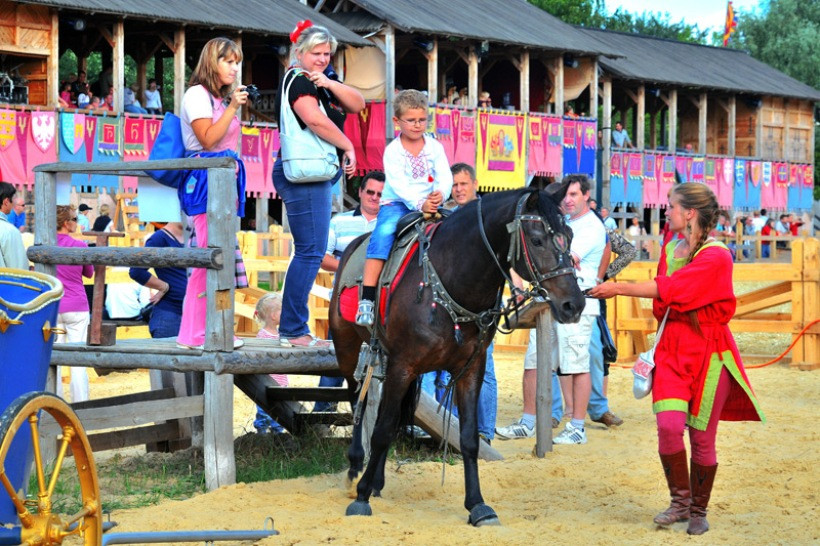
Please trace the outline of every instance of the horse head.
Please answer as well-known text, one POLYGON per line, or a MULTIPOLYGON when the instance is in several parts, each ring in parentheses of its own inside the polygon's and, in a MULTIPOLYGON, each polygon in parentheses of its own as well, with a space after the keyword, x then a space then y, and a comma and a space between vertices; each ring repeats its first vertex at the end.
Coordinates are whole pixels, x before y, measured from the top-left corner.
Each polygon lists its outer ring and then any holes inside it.
POLYGON ((572 232, 565 222, 559 206, 567 191, 568 183, 554 184, 550 191, 534 191, 523 196, 517 205, 514 221, 507 227, 512 235, 509 256, 509 264, 521 277, 537 286, 549 300, 554 318, 560 322, 578 322, 586 301, 578 286, 570 252, 572 232))

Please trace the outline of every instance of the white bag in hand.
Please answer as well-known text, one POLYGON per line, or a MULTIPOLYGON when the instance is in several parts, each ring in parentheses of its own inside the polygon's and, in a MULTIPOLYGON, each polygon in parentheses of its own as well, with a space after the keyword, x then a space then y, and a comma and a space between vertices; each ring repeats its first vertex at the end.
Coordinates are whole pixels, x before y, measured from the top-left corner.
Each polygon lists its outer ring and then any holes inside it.
POLYGON ((633 394, 637 400, 645 397, 651 392, 653 381, 653 374, 655 366, 654 357, 655 349, 663 332, 669 312, 668 308, 666 313, 657 333, 653 347, 647 351, 639 354, 638 358, 632 369, 633 377, 633 394))

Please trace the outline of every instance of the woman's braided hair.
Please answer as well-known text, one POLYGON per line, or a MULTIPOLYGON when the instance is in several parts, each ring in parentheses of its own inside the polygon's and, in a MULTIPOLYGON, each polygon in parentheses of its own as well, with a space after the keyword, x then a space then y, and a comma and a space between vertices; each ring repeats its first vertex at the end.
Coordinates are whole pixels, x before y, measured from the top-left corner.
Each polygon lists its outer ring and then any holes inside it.
POLYGON ((678 197, 681 208, 697 210, 697 219, 698 238, 696 242, 691 248, 687 259, 687 263, 691 262, 696 254, 703 246, 711 233, 716 227, 720 211, 715 194, 707 185, 698 183, 687 183, 673 186, 672 193, 678 197))

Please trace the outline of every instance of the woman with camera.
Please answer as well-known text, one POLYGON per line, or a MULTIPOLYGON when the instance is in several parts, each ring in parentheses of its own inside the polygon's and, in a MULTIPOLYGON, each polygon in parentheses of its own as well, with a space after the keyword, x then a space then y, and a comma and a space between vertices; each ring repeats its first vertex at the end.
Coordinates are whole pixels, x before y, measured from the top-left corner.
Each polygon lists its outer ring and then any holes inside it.
MULTIPOLYGON (((240 134, 239 108, 248 102, 248 94, 244 87, 238 84, 240 66, 243 56, 240 47, 228 38, 220 37, 206 43, 189 81, 189 87, 183 97, 180 117, 182 134, 187 156, 208 157, 229 156, 237 161, 237 215, 243 217, 245 202, 245 177, 244 164, 236 153, 240 134)), ((186 289, 177 345, 189 348, 200 348, 205 342, 206 292, 206 269, 193 268, 186 289)), ((207 201, 208 183, 206 170, 193 170, 177 190, 181 207, 192 225, 191 246, 206 247, 208 242, 207 201)), ((243 264, 237 260, 237 286, 247 286, 243 264)), ((240 347, 243 343, 235 337, 234 348, 240 347)))
POLYGON ((276 107, 276 118, 281 119, 282 108, 292 109, 300 128, 309 130, 322 140, 335 146, 340 157, 342 167, 332 179, 320 182, 294 183, 286 178, 281 150, 274 167, 273 178, 274 187, 285 205, 294 242, 294 255, 286 275, 280 326, 280 342, 282 346, 330 346, 329 342, 313 338, 307 324, 309 316, 307 301, 326 249, 331 213, 331 186, 341 176, 342 170, 348 175, 355 173, 356 161, 353 145, 342 131, 347 112, 357 113, 365 107, 364 99, 358 91, 340 82, 330 66, 331 55, 335 53, 337 42, 325 27, 313 26, 309 20, 300 21, 291 35, 291 65, 280 85, 276 107))

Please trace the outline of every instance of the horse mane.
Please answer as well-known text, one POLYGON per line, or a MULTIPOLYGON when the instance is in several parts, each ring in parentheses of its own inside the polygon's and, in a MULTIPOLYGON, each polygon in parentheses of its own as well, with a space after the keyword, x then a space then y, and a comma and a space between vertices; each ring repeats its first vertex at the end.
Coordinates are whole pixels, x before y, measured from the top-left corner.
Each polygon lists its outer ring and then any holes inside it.
POLYGON ((539 193, 537 209, 540 215, 556 233, 561 233, 566 227, 564 216, 560 210, 559 206, 545 190, 539 193))

